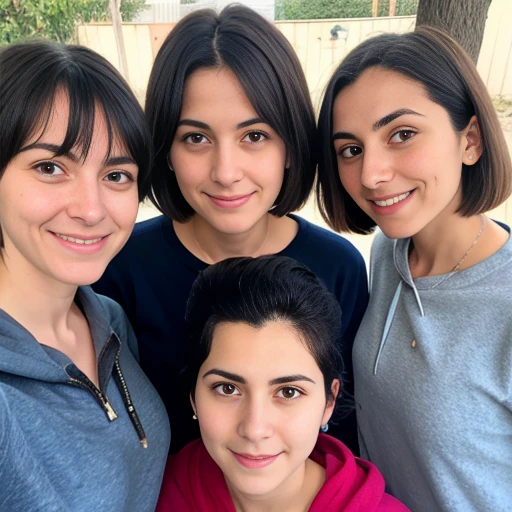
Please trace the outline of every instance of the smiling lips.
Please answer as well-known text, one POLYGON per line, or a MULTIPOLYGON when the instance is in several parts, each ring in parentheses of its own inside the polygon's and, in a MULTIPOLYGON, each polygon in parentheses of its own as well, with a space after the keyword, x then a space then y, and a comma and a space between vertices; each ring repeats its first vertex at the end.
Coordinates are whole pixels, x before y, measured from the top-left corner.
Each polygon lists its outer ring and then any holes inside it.
POLYGON ((66 235, 54 232, 50 232, 61 246, 75 254, 84 256, 96 254, 103 249, 107 242, 109 235, 103 236, 96 236, 93 238, 81 238, 76 236, 66 235))
POLYGON ((378 206, 383 207, 390 206, 399 202, 403 200, 411 194, 410 190, 409 192, 404 193, 385 200, 373 200, 374 203, 378 206))
POLYGON ((221 208, 230 209, 238 208, 244 205, 251 199, 255 192, 246 195, 228 196, 214 196, 207 194, 206 195, 212 203, 221 208))
POLYGON ((259 469, 268 466, 274 462, 281 454, 273 455, 260 455, 242 454, 232 451, 231 452, 236 459, 243 467, 250 469, 259 469))
POLYGON ((89 239, 85 239, 75 238, 70 236, 66 236, 58 233, 54 233, 57 237, 63 240, 71 242, 78 244, 83 244, 88 245, 96 243, 102 240, 104 237, 95 238, 89 239))

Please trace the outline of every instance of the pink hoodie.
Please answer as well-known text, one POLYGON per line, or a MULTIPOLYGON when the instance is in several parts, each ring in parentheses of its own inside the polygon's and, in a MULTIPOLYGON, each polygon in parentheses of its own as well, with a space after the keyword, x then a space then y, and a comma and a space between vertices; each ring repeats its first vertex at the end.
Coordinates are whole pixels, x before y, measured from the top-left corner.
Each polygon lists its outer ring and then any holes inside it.
MULTIPOLYGON (((384 480, 378 469, 370 462, 354 457, 348 448, 336 439, 321 433, 310 458, 325 468, 326 480, 310 507, 309 512, 407 512, 409 509, 385 492, 384 480)), ((201 440, 197 440, 190 443, 177 454, 169 459, 156 512, 236 512, 222 473, 205 448, 201 440)))

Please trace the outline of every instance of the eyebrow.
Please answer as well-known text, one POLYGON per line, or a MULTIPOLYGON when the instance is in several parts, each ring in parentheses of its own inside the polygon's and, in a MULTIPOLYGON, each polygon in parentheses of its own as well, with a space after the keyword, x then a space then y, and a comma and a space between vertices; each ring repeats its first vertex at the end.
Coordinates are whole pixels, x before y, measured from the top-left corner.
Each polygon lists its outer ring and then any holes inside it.
MULTIPOLYGON (((56 154, 61 150, 60 146, 54 144, 44 143, 39 143, 37 142, 24 147, 20 151, 20 153, 26 151, 37 149, 41 149, 46 150, 52 153, 56 154)), ((73 152, 68 152, 65 156, 74 162, 78 162, 79 158, 73 152)))
POLYGON ((307 381, 312 383, 315 384, 315 382, 310 378, 300 374, 295 374, 297 375, 293 375, 281 377, 269 381, 269 385, 273 385, 284 384, 299 381, 307 381))
MULTIPOLYGON (((296 375, 285 376, 273 379, 269 381, 269 385, 276 385, 283 384, 300 381, 307 381, 315 384, 315 382, 310 378, 300 374, 294 374, 296 375)), ((244 378, 238 375, 218 369, 212 369, 207 372, 203 375, 203 379, 210 375, 217 375, 241 384, 245 384, 248 382, 244 378)))
MULTIPOLYGON (((54 154, 58 154, 61 148, 57 145, 48 143, 36 143, 23 147, 20 152, 28 151, 34 149, 41 149, 46 150, 54 154)), ((112 166, 128 164, 136 164, 133 158, 127 155, 123 155, 121 156, 116 156, 110 157, 103 163, 107 166, 112 166)), ((63 155, 71 160, 76 163, 80 160, 77 155, 72 152, 68 152, 63 155)))
MULTIPOLYGON (((203 122, 190 119, 183 119, 178 122, 178 127, 184 125, 206 130, 212 129, 209 125, 203 122)), ((241 129, 253 125, 253 124, 264 123, 262 119, 258 117, 249 119, 240 123, 236 125, 236 130, 241 129)))
MULTIPOLYGON (((373 131, 377 131, 390 123, 399 117, 406 115, 415 115, 424 117, 424 115, 409 109, 399 109, 383 117, 379 120, 375 122, 372 126, 373 131)), ((352 139, 356 140, 358 138, 350 132, 336 132, 332 138, 333 141, 341 139, 352 139)))
POLYGON ((203 379, 210 375, 217 375, 225 378, 242 384, 246 384, 246 380, 242 377, 236 374, 235 374, 218 369, 212 369, 207 372, 203 375, 203 379))
POLYGON ((379 120, 374 123, 372 127, 373 130, 376 131, 383 127, 387 125, 399 117, 406 115, 415 115, 424 117, 423 115, 412 110, 408 109, 399 109, 383 117, 379 120))

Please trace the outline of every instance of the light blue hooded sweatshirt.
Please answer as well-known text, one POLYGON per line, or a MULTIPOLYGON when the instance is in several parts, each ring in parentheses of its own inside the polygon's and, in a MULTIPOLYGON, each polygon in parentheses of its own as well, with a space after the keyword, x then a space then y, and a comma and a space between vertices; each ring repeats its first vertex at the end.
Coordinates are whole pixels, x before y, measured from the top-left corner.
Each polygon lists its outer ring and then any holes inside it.
POLYGON ((6 313, 0 309, 0 510, 4 512, 121 511, 143 512, 154 510, 158 496, 170 439, 168 418, 159 397, 138 365, 134 334, 120 306, 109 299, 97 295, 87 286, 77 291, 77 302, 88 320, 98 359, 99 389, 61 352, 39 343, 27 330, 6 313))

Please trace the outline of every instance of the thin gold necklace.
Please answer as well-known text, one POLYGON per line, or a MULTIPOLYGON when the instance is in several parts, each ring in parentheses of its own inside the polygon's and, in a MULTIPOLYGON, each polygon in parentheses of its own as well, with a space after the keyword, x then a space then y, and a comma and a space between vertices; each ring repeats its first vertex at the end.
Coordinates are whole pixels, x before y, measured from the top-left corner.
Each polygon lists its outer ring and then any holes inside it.
POLYGON ((485 229, 486 225, 486 219, 485 215, 481 214, 481 227, 477 235, 467 250, 462 257, 449 273, 445 275, 442 279, 432 286, 432 288, 439 286, 443 282, 453 275, 457 272, 476 244, 483 233, 485 229))
MULTIPOLYGON (((203 248, 199 242, 195 235, 195 231, 194 224, 192 224, 192 236, 196 245, 206 260, 206 263, 211 264, 215 263, 213 259, 203 248)), ((268 240, 270 231, 270 222, 267 221, 267 226, 266 235, 262 243, 252 254, 258 254, 262 251, 268 240)))

